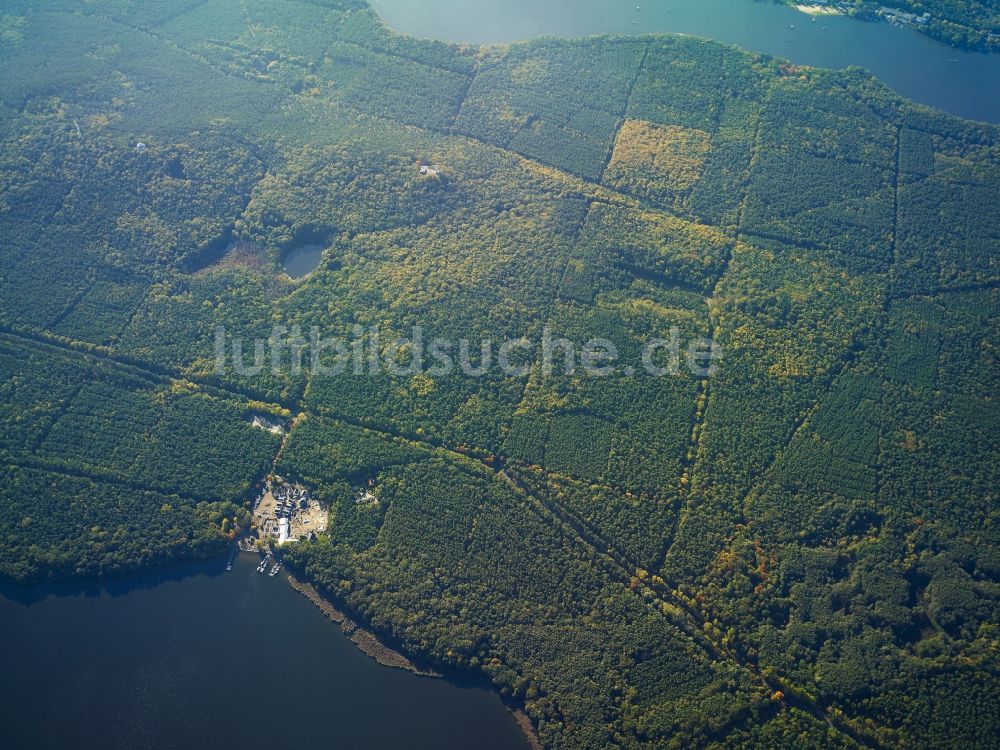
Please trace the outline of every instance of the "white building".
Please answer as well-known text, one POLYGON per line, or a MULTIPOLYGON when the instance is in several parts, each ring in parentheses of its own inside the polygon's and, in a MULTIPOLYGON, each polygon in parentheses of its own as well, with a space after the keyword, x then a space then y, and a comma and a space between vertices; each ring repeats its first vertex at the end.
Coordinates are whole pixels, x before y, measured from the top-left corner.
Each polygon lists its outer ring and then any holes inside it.
POLYGON ((278 543, 279 545, 283 544, 289 540, 289 530, 290 522, 288 518, 282 518, 278 520, 278 543))

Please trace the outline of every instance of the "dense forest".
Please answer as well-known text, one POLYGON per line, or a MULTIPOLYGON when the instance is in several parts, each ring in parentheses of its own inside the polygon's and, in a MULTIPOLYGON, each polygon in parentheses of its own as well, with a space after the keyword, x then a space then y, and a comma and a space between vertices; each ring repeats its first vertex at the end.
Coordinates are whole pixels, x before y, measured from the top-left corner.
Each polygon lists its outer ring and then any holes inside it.
POLYGON ((19 582, 103 576, 219 553, 247 524, 250 493, 272 468, 309 486, 331 511, 328 533, 286 547, 285 561, 327 596, 422 661, 484 674, 511 704, 524 707, 546 748, 990 748, 1000 734, 1000 393, 1000 128, 960 120, 902 100, 860 70, 823 71, 682 36, 606 37, 471 48, 393 34, 361 0, 46 0, 6 0, 0 22, 0 578, 19 582), (634 363, 647 340, 712 336, 724 354, 713 375, 551 372, 533 348, 520 375, 485 367, 482 374, 353 372, 322 378, 308 368, 218 369, 216 329, 248 343, 271 336, 276 325, 350 340, 359 326, 389 342, 420 324, 427 339, 609 338, 634 363), (320 265, 302 280, 281 273, 285 256, 305 243, 324 247, 320 265), (261 411, 290 418, 286 440, 251 425, 261 411))

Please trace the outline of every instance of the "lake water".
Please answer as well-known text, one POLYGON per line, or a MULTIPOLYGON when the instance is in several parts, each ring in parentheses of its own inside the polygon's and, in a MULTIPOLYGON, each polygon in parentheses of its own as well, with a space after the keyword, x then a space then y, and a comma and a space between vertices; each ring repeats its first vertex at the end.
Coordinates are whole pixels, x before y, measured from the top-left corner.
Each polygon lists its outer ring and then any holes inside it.
POLYGON ((203 747, 379 749, 398 748, 510 750, 528 745, 497 695, 481 686, 466 686, 383 667, 359 651, 321 612, 288 585, 283 573, 274 578, 256 575, 257 555, 242 555, 227 574, 221 561, 89 590, 50 586, 22 589, 0 586, 0 641, 4 646, 0 708, 5 748, 199 748, 203 747))
POLYGON ((968 118, 1000 123, 1000 55, 959 51, 911 30, 837 16, 811 17, 786 6, 748 0, 503 0, 377 0, 372 6, 396 30, 420 37, 478 44, 507 42, 545 35, 573 37, 604 33, 631 34, 673 32, 702 36, 809 65, 840 69, 852 65, 864 67, 904 97, 968 118))
POLYGON ((297 248, 288 253, 283 263, 285 274, 294 279, 299 279, 305 277, 317 267, 321 261, 324 247, 318 244, 308 244, 297 248))

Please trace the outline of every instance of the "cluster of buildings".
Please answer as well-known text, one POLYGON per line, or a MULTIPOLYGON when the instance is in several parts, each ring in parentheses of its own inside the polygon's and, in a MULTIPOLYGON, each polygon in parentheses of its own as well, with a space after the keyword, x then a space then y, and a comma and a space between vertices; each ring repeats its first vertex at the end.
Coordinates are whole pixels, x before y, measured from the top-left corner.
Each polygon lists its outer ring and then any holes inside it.
POLYGON ((303 488, 290 485, 279 485, 272 490, 275 503, 275 528, 272 529, 271 536, 276 537, 279 545, 284 544, 291 536, 291 524, 293 515, 300 510, 305 510, 308 506, 309 499, 307 491, 303 488))
POLYGON ((877 15, 893 25, 900 26, 920 26, 927 25, 931 19, 930 14, 926 12, 920 15, 892 8, 881 6, 877 12, 877 15))
POLYGON ((261 494, 254 506, 254 514, 258 525, 260 539, 267 541, 274 539, 279 546, 288 541, 297 539, 300 535, 323 530, 326 523, 319 523, 311 517, 320 506, 311 497, 307 489, 301 486, 286 484, 282 479, 273 482, 269 481, 267 488, 261 494), (293 532, 293 524, 298 529, 293 532))
POLYGON ((272 493, 275 500, 276 514, 277 518, 290 517, 295 510, 306 508, 309 500, 308 491, 304 488, 285 484, 287 485, 279 485, 273 488, 272 493))

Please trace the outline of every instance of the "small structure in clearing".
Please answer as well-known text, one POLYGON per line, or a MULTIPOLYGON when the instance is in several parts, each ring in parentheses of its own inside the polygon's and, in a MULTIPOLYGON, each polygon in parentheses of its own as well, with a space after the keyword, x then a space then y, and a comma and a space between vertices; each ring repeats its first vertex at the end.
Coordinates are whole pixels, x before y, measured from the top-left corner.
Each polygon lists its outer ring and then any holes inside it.
POLYGON ((356 505, 361 506, 373 506, 378 504, 379 500, 374 491, 375 487, 374 479, 370 478, 366 486, 359 488, 355 500, 356 505))

